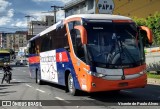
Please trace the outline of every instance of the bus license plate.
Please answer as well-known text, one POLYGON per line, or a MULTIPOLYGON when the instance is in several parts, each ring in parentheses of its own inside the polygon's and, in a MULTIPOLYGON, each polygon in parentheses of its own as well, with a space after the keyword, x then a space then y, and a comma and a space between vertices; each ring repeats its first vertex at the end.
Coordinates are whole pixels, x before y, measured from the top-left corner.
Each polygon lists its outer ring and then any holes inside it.
POLYGON ((123 87, 128 86, 128 82, 122 82, 124 83, 119 83, 119 87, 123 87))

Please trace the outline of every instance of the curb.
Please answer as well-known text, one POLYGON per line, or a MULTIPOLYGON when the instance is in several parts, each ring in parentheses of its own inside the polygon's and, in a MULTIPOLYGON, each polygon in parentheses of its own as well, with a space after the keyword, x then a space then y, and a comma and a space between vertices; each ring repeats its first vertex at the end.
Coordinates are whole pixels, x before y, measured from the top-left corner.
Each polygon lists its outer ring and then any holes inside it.
POLYGON ((148 78, 147 81, 148 84, 159 85, 160 85, 160 79, 148 78))

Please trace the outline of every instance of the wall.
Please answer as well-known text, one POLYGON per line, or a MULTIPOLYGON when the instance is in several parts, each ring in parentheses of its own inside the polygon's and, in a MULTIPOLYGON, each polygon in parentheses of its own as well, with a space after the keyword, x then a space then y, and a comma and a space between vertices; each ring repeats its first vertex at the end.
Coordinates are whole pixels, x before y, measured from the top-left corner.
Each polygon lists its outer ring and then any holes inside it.
POLYGON ((73 6, 72 2, 73 2, 72 0, 70 4, 68 3, 64 8, 66 13, 66 17, 70 15, 76 14, 95 13, 99 13, 99 9, 101 10, 100 13, 101 13, 108 14, 106 13, 113 14, 122 15, 132 17, 146 18, 147 17, 154 14, 156 12, 160 12, 159 3, 160 5, 160 0, 93 0, 93 9, 91 9, 92 5, 92 0, 82 0, 82 2, 78 2, 81 0, 77 0, 77 5, 75 1, 73 6))

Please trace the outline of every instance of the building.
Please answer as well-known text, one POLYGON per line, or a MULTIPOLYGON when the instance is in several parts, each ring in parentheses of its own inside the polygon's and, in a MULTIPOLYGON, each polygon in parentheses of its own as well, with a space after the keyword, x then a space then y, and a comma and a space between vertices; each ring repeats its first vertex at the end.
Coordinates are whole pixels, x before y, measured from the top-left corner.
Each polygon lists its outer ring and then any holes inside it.
POLYGON ((7 34, 9 33, 0 33, 0 47, 3 48, 7 48, 7 44, 6 35, 7 34))
POLYGON ((75 14, 95 14, 99 13, 106 14, 114 14, 127 16, 132 17, 146 18, 147 17, 154 14, 156 12, 160 12, 159 3, 160 5, 160 0, 76 0, 69 2, 64 6, 65 14, 66 17, 75 14))
POLYGON ((35 35, 39 33, 44 30, 47 26, 46 27, 46 22, 42 21, 31 21, 30 23, 29 21, 29 26, 28 35, 35 35))
POLYGON ((2 37, 3 42, 2 47, 3 48, 5 48, 10 49, 8 48, 15 50, 13 51, 18 51, 19 49, 19 47, 26 47, 27 45, 27 32, 22 32, 18 31, 20 32, 10 33, 6 33, 6 36, 4 37, 2 37))
POLYGON ((17 57, 25 57, 23 56, 28 55, 27 51, 27 47, 19 47, 19 51, 18 52, 17 57))
POLYGON ((46 22, 46 26, 50 26, 54 24, 54 16, 45 16, 43 21, 46 22))
POLYGON ((0 33, 0 48, 2 48, 2 33, 0 33))
POLYGON ((28 33, 28 35, 27 40, 28 40, 32 37, 36 35, 50 26, 54 24, 54 16, 45 16, 45 18, 41 21, 33 21, 29 22, 28 33))

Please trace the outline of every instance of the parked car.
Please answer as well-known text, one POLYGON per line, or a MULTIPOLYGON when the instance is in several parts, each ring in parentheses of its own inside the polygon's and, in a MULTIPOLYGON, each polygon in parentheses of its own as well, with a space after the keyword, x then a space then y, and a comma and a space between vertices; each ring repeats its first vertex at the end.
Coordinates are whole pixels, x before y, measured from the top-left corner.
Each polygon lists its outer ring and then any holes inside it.
POLYGON ((27 65, 28 64, 27 60, 17 60, 15 64, 18 65, 27 65))
POLYGON ((28 61, 27 60, 23 60, 23 65, 27 65, 28 63, 28 61))

